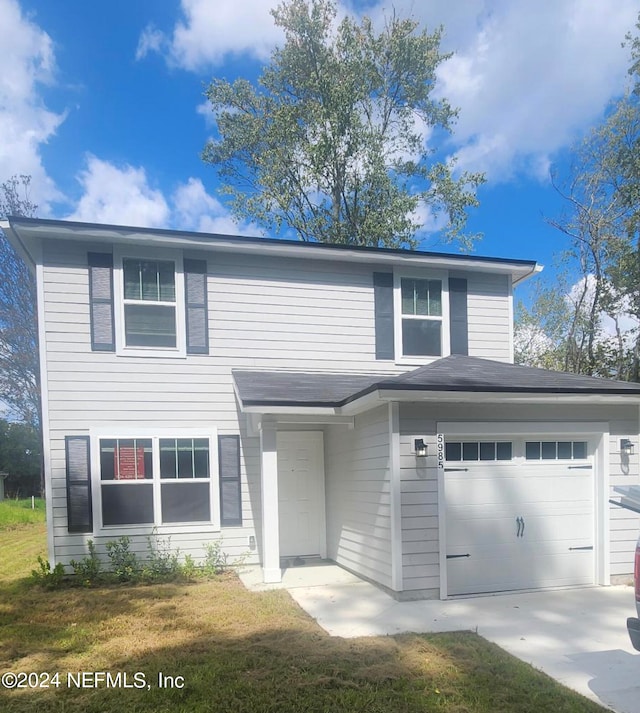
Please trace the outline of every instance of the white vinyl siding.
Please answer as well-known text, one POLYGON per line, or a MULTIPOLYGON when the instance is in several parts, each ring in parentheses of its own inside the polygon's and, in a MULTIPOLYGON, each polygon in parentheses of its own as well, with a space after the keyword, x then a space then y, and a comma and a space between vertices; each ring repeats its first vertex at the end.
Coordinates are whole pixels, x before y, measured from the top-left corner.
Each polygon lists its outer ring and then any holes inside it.
POLYGON ((452 273, 452 276, 466 278, 468 291, 467 297, 469 341, 469 356, 493 359, 499 361, 508 362, 512 361, 510 345, 510 339, 512 331, 512 316, 509 305, 509 280, 507 276, 479 272, 475 273, 452 273))
MULTIPOLYGON (((609 446, 610 460, 610 484, 613 498, 619 498, 612 489, 616 486, 621 486, 639 483, 640 461, 640 444, 635 420, 629 415, 628 420, 621 420, 615 423, 615 428, 611 429, 609 446), (634 453, 628 455, 620 453, 620 441, 627 437, 634 445, 634 453)), ((610 517, 611 575, 614 581, 630 581, 633 570, 633 556, 640 529, 640 516, 628 510, 611 504, 610 511, 610 517)))
POLYGON ((327 541, 328 557, 357 574, 391 588, 391 522, 389 456, 389 427, 387 406, 383 406, 355 418, 355 426, 352 430, 341 426, 328 427, 325 432, 325 459, 327 516, 327 541))
MULTIPOLYGON (((67 533, 64 436, 89 433, 89 428, 127 427, 133 432, 136 426, 155 429, 216 427, 219 434, 241 434, 243 526, 213 531, 191 531, 172 535, 172 546, 180 547, 182 554, 199 555, 205 542, 222 537, 230 556, 248 555, 247 562, 258 562, 259 551, 249 549, 250 537, 260 534, 259 438, 247 438, 245 421, 240 418, 232 386, 231 369, 286 369, 394 373, 402 373, 407 367, 375 359, 373 272, 379 268, 371 265, 251 256, 234 253, 185 251, 183 258, 207 259, 209 354, 174 358, 156 355, 123 356, 115 353, 91 351, 87 252, 111 252, 111 245, 45 240, 43 278, 47 384, 51 447, 51 485, 55 550, 63 563, 86 554, 86 536, 67 533)), ((480 356, 508 354, 508 327, 496 315, 508 315, 506 277, 461 273, 469 282, 470 353, 480 356), (488 300, 486 325, 482 320, 481 308, 484 300, 488 300), (504 348, 495 345, 496 338, 504 340, 504 348), (482 293, 476 298, 473 293, 476 284, 482 293)), ((134 546, 144 552, 146 546, 145 534, 138 527, 126 531, 134 536, 134 546)), ((377 546, 381 561, 371 567, 375 578, 378 565, 386 572, 385 551, 377 546)), ((388 484, 380 484, 382 495, 388 499, 388 484)), ((148 253, 151 259, 160 255, 153 247, 148 253)), ((100 548, 105 538, 97 537, 100 548)), ((176 282, 176 297, 181 289, 176 282)))
POLYGON ((438 480, 435 435, 413 429, 420 428, 419 423, 408 424, 401 406, 400 439, 400 466, 403 591, 427 598, 437 598, 439 594, 439 541, 438 518, 438 480), (418 459, 413 451, 414 434, 418 436, 424 436, 428 455, 418 459))

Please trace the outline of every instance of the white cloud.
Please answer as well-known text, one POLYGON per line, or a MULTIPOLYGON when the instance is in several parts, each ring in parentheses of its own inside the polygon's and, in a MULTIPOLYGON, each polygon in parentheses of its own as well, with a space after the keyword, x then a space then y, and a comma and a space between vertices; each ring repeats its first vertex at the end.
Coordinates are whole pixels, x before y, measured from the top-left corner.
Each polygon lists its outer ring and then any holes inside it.
POLYGON ((261 232, 256 225, 244 223, 236 223, 228 210, 217 198, 208 194, 201 180, 192 177, 178 187, 171 195, 167 196, 159 189, 151 187, 144 168, 127 165, 118 166, 89 154, 86 161, 86 167, 77 178, 83 190, 74 210, 66 219, 87 222, 105 223, 143 227, 171 228, 223 234, 246 235, 257 235, 261 232))
POLYGON ((278 4, 275 0, 219 0, 215 3, 208 0, 181 0, 182 17, 176 24, 170 37, 161 37, 152 25, 147 27, 140 38, 137 55, 141 57, 151 50, 158 50, 166 45, 168 49, 168 61, 189 70, 199 70, 208 66, 221 64, 229 55, 245 53, 261 60, 266 60, 276 42, 281 36, 280 30, 275 27, 269 11, 278 4))
POLYGON ((74 210, 67 218, 71 220, 108 223, 146 227, 166 227, 169 222, 170 210, 167 202, 162 192, 149 186, 145 170, 127 165, 120 168, 89 154, 87 158, 87 167, 78 175, 78 180, 82 187, 83 193, 74 210))
POLYGON ((560 0, 550 3, 533 3, 528 0, 470 0, 464 3, 453 3, 442 0, 417 6, 407 0, 397 0, 394 5, 400 14, 411 11, 431 29, 442 22, 445 26, 444 50, 456 50, 456 55, 441 66, 439 93, 460 109, 460 117, 455 127, 454 141, 458 148, 460 168, 487 171, 490 180, 509 180, 517 171, 540 178, 548 178, 545 169, 553 152, 570 143, 601 115, 608 101, 623 90, 629 59, 628 50, 620 47, 625 33, 633 28, 639 10, 635 0, 560 0))
POLYGON ((177 226, 183 229, 194 230, 201 232, 242 235, 258 235, 261 231, 254 224, 237 223, 223 204, 214 197, 208 194, 201 180, 191 177, 186 184, 181 184, 172 196, 172 202, 174 209, 174 220, 177 226))
POLYGON ((165 35, 152 24, 149 24, 143 31, 139 39, 135 57, 138 60, 142 59, 150 52, 160 52, 166 43, 165 35))
POLYGON ((65 117, 49 110, 38 95, 39 86, 53 82, 55 59, 52 41, 48 34, 23 15, 17 0, 0 0, 0 25, 3 29, 2 36, 2 71, 0 75, 0 172, 0 182, 16 174, 31 174, 31 198, 39 207, 39 213, 44 216, 50 212, 50 202, 62 198, 43 166, 40 149, 54 134, 65 117))

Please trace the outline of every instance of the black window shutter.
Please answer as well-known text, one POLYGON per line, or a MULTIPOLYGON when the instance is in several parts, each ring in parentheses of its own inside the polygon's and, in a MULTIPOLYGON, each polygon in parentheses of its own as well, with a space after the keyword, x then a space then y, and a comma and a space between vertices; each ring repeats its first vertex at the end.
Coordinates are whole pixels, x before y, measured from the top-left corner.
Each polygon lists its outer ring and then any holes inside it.
POLYGON ((114 303, 113 298, 113 256, 108 253, 88 253, 90 318, 91 330, 91 348, 95 351, 115 351, 114 303))
POLYGON ((185 296, 187 353, 192 354, 208 354, 209 350, 208 329, 207 282, 207 265, 206 260, 200 260, 184 259, 185 296))
POLYGON ((462 278, 449 278, 449 298, 450 320, 450 354, 468 355, 468 326, 467 303, 467 280, 462 278))
POLYGON ((221 526, 233 526, 242 525, 242 513, 240 471, 240 439, 238 435, 220 435, 218 439, 220 491, 221 526))
POLYGON ((376 359, 394 359, 394 320, 393 297, 393 273, 376 273, 373 276, 375 313, 375 343, 376 359))
POLYGON ((93 528, 90 463, 90 445, 88 436, 66 436, 65 441, 68 531, 76 533, 92 532, 93 528))

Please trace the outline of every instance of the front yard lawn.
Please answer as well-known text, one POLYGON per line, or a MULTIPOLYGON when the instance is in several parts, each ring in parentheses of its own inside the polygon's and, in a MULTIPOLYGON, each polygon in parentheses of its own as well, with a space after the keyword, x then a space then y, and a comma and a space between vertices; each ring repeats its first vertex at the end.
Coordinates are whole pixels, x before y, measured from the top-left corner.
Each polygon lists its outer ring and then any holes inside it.
POLYGON ((27 579, 38 555, 46 551, 43 525, 28 525, 0 531, 0 673, 39 673, 29 682, 50 685, 46 688, 0 691, 0 710, 9 713, 40 711, 61 713, 210 712, 302 713, 306 711, 410 713, 427 711, 504 713, 603 711, 599 706, 568 690, 472 633, 378 637, 347 640, 329 637, 282 591, 248 593, 233 575, 207 582, 46 591, 33 587, 27 579), (174 686, 159 687, 159 675, 173 678, 174 686), (111 681, 103 680, 101 672, 110 673, 111 681))

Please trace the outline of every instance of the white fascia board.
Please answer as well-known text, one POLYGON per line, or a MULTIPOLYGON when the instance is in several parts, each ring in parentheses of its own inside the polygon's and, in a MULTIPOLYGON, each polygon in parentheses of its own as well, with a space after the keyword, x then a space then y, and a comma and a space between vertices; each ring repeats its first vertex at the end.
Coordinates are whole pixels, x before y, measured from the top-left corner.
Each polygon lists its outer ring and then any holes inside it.
POLYGON ((328 416, 340 415, 339 409, 332 407, 317 407, 295 406, 274 406, 266 405, 245 406, 241 405, 241 412, 249 414, 259 414, 265 416, 278 416, 283 415, 294 416, 298 415, 321 416, 328 416))
POLYGON ((512 288, 515 287, 530 277, 543 271, 544 267, 543 265, 536 263, 532 270, 528 272, 521 274, 516 275, 516 272, 513 273, 512 288))
POLYGON ((0 229, 4 233, 8 240, 19 256, 25 263, 34 276, 36 273, 37 255, 39 251, 40 240, 24 242, 21 235, 14 229, 8 221, 0 221, 0 229))
MULTIPOLYGON (((446 391, 392 390, 375 391, 377 401, 422 402, 473 403, 546 403, 550 404, 567 403, 579 403, 584 404, 587 399, 589 403, 604 404, 640 404, 640 393, 620 395, 616 394, 590 394, 586 393, 572 394, 509 392, 468 392, 446 391)), ((342 414, 348 411, 358 412, 362 410, 361 403, 370 398, 373 394, 368 394, 359 399, 355 400, 341 409, 342 414)))
POLYGON ((263 239, 258 243, 249 237, 244 241, 241 237, 166 230, 144 230, 140 228, 77 223, 60 221, 42 221, 41 225, 37 223, 16 225, 14 229, 19 229, 22 240, 27 241, 34 238, 60 239, 84 242, 135 243, 142 246, 182 248, 280 257, 301 257, 305 259, 365 263, 372 265, 403 266, 425 266, 450 270, 468 270, 512 275, 514 285, 543 269, 539 264, 526 261, 495 258, 458 257, 457 255, 421 254, 409 251, 385 252, 365 251, 340 247, 314 246, 307 243, 297 245, 275 239, 263 239))

